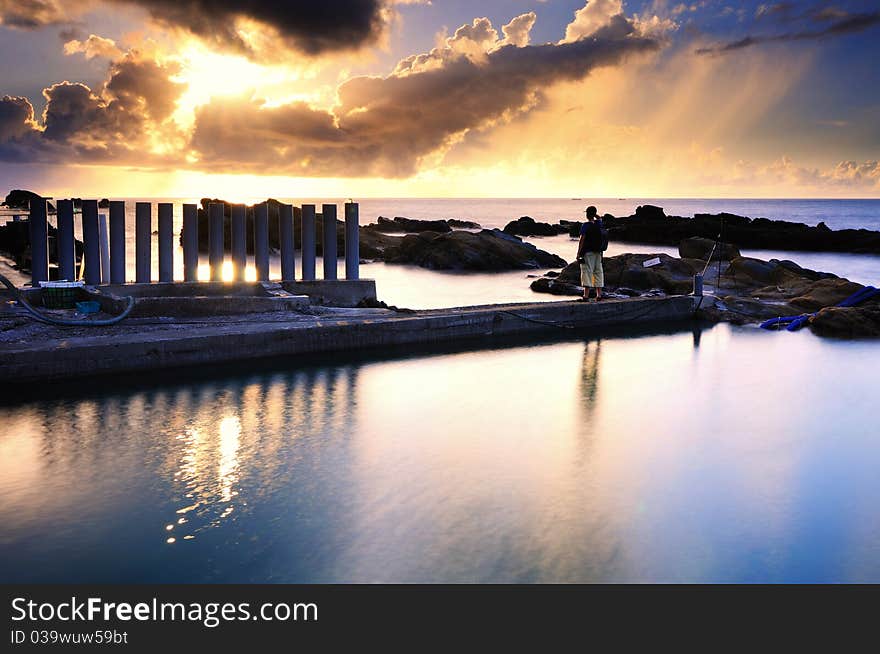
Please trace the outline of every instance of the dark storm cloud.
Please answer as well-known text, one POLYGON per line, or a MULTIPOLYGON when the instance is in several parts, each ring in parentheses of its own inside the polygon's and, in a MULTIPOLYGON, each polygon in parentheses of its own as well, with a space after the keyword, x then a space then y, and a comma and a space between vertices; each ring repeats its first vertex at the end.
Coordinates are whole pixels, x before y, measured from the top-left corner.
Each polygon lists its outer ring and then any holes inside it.
POLYGON ((85 84, 64 82, 43 89, 46 105, 39 124, 34 119, 33 107, 27 99, 6 96, 0 102, 0 160, 61 163, 113 161, 124 160, 134 154, 142 157, 149 128, 159 126, 168 118, 183 87, 169 79, 178 70, 173 66, 165 66, 153 61, 139 59, 136 55, 129 53, 123 59, 112 64, 109 79, 100 93, 95 93, 85 84))
POLYGON ((330 51, 352 49, 374 42, 383 30, 385 3, 381 0, 326 0, 314 1, 242 0, 113 0, 142 6, 147 9, 154 20, 164 24, 184 29, 202 38, 247 52, 249 48, 235 30, 236 19, 247 18, 276 29, 288 45, 312 55, 330 51))
POLYGON ((477 59, 462 56, 412 72, 407 66, 387 77, 356 77, 338 87, 339 104, 332 113, 299 105, 267 107, 245 102, 234 104, 219 99, 199 109, 192 145, 201 156, 200 166, 231 170, 242 169, 326 176, 370 175, 403 176, 414 173, 420 160, 468 130, 483 128, 527 110, 539 100, 542 88, 561 81, 582 79, 597 67, 617 64, 632 53, 655 51, 660 46, 656 40, 633 36, 615 39, 591 38, 570 43, 500 47, 477 59))
MULTIPOLYGON (((103 4, 120 4, 137 6, 146 10, 154 21, 162 25, 187 31, 222 48, 253 54, 251 47, 240 35, 237 28, 240 20, 250 20, 277 32, 280 49, 291 48, 313 55, 334 51, 355 49, 375 42, 383 32, 390 12, 386 0, 322 0, 318 1, 238 0, 103 0, 103 4)), ((102 0, 0 0, 0 24, 22 29, 35 29, 46 25, 67 24, 89 7, 100 4, 102 0)))
MULTIPOLYGON (((874 12, 846 15, 841 18, 839 13, 827 14, 827 16, 837 16, 836 20, 826 27, 819 29, 794 31, 775 35, 749 35, 740 39, 723 44, 696 49, 695 53, 701 55, 717 55, 767 43, 790 42, 816 40, 859 32, 870 28, 880 23, 880 11, 874 12)), ((813 14, 814 19, 821 14, 813 14)))

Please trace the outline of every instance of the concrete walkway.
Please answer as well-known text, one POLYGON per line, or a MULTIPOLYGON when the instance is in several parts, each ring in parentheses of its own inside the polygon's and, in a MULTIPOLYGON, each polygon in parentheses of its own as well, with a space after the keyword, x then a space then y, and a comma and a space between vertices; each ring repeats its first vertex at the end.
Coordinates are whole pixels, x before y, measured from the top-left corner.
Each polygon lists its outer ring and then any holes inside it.
POLYGON ((435 344, 470 339, 565 330, 574 331, 618 325, 633 325, 692 320, 695 302, 691 296, 657 298, 636 298, 588 303, 570 301, 480 306, 397 313, 387 309, 336 309, 315 306, 300 312, 280 312, 187 319, 131 319, 110 327, 56 327, 36 323, 20 315, 0 333, 0 384, 22 384, 107 374, 130 373, 336 351, 348 351, 414 344, 435 344))

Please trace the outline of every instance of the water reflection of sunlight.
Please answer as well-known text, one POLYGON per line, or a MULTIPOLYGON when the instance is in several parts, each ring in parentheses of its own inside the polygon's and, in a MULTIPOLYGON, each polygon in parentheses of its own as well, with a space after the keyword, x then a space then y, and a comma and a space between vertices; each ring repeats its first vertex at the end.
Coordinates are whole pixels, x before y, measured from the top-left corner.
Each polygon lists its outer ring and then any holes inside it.
MULTIPOLYGON (((222 419, 219 429, 220 437, 220 459, 218 471, 218 476, 220 484, 220 494, 222 502, 229 502, 236 493, 234 486, 238 479, 238 452, 240 444, 241 424, 240 419, 236 416, 228 416, 222 419)), ((227 511, 231 512, 231 507, 227 507, 223 515, 228 515, 227 511)))

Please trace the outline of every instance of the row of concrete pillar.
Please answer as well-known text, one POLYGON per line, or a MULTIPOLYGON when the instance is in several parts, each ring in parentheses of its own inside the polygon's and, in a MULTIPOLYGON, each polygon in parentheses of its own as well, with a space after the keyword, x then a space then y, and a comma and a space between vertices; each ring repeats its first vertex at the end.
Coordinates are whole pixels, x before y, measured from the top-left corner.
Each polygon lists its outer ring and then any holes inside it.
MULTIPOLYGON (((82 200, 82 231, 85 262, 84 279, 87 284, 126 283, 126 222, 124 201, 110 201, 109 206, 109 239, 99 217, 97 200, 82 200), (102 236, 105 243, 109 240, 109 257, 102 262, 102 236)), ((32 283, 49 280, 48 219, 47 204, 44 200, 31 202, 29 219, 32 256, 32 283)), ((76 280, 73 200, 60 200, 57 204, 57 240, 60 279, 76 280)), ((135 282, 151 283, 151 252, 152 202, 137 202, 135 213, 135 282)), ((173 282, 173 204, 158 202, 158 282, 173 282)), ((211 280, 221 280, 225 253, 224 242, 225 217, 223 203, 211 203, 208 207, 209 264, 211 280)), ((185 281, 196 281, 199 262, 198 239, 198 205, 183 204, 183 257, 185 281)), ((269 206, 264 203, 254 206, 254 264, 258 281, 269 281, 269 206)), ((231 206, 231 258, 236 280, 243 280, 247 259, 246 207, 240 204, 231 206)), ((280 204, 279 225, 282 280, 295 280, 295 258, 293 205, 280 204)), ((316 280, 316 205, 305 203, 302 207, 302 280, 316 280)), ((345 279, 359 279, 359 204, 345 203, 345 279)), ((323 280, 337 280, 336 204, 323 204, 323 280)))

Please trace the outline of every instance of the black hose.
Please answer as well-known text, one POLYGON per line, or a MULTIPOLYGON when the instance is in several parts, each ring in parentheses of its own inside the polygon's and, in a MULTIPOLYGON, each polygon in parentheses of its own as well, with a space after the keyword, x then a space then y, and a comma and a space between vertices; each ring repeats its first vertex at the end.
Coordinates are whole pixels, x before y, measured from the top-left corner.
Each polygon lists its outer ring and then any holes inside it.
POLYGON ((37 321, 52 325, 63 326, 110 326, 118 323, 128 316, 136 303, 134 297, 127 297, 128 303, 123 312, 116 316, 106 319, 82 321, 74 320, 67 320, 48 316, 39 311, 26 300, 22 295, 19 289, 6 277, 0 274, 0 280, 12 293, 16 301, 25 308, 28 313, 37 321))

